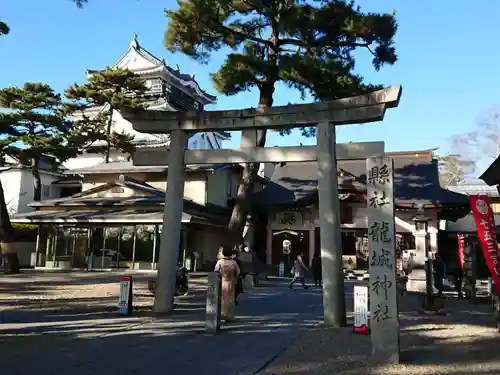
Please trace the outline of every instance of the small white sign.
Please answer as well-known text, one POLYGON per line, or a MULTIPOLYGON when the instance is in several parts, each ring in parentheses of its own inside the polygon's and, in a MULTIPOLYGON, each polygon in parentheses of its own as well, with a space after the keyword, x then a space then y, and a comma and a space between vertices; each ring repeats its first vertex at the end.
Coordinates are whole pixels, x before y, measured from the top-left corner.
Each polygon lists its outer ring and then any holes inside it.
POLYGON ((191 258, 186 258, 185 263, 185 268, 189 271, 191 271, 191 258))
POLYGON ((284 277, 284 262, 280 262, 279 265, 279 277, 284 277))
POLYGON ((368 286, 354 286, 354 332, 359 333, 368 334, 369 330, 368 323, 368 286))
POLYGON ((120 282, 120 289, 118 306, 118 310, 119 314, 127 315, 130 314, 129 309, 129 304, 130 292, 131 282, 130 278, 121 277, 120 282))

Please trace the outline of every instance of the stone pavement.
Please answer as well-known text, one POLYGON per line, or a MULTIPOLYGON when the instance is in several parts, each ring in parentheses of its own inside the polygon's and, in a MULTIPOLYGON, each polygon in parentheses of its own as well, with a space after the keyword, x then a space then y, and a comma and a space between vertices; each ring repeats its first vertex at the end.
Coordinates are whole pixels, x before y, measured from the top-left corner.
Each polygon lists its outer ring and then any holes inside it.
POLYGON ((39 375, 118 373, 125 375, 158 371, 186 375, 249 375, 255 373, 289 346, 297 337, 302 327, 309 327, 317 323, 322 315, 321 295, 318 289, 290 291, 283 282, 273 281, 244 294, 238 307, 238 321, 225 327, 219 335, 214 336, 204 333, 204 296, 195 294, 179 301, 179 308, 172 316, 159 318, 146 311, 140 311, 132 317, 118 317, 115 313, 92 309, 88 313, 82 309, 65 311, 28 309, 0 311, 0 348, 2 373, 26 375, 35 373, 39 375))

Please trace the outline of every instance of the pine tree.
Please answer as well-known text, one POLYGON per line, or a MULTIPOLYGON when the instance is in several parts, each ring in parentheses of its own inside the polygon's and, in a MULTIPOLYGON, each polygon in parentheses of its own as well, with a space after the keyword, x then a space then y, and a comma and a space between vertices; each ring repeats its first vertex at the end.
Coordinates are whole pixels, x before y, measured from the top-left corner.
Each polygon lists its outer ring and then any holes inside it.
MULTIPOLYGON (((0 114, 0 132, 2 139, 0 146, 0 157, 7 157, 17 160, 21 165, 29 167, 33 175, 34 185, 34 200, 39 201, 41 197, 40 161, 47 156, 51 156, 59 161, 63 161, 67 158, 75 155, 75 150, 67 146, 71 127, 61 111, 62 107, 61 97, 51 89, 49 85, 38 83, 27 83, 22 87, 0 89, 0 108, 5 109, 0 114)), ((7 249, 9 243, 15 242, 16 234, 11 225, 3 191, 3 187, 0 187, 0 237, 5 254, 8 260, 9 272, 14 273, 19 272, 19 265, 17 254, 7 249)))
MULTIPOLYGON (((147 89, 140 77, 128 70, 119 68, 108 68, 104 71, 92 72, 87 83, 81 85, 75 84, 66 90, 66 96, 71 102, 68 107, 76 116, 75 126, 83 139, 103 140, 106 145, 103 151, 105 155, 105 162, 109 163, 111 149, 117 149, 129 154, 133 150, 131 137, 125 134, 112 131, 113 112, 123 107, 134 108, 143 108, 147 102, 145 96, 147 89), (102 108, 101 112, 96 117, 90 117, 85 114, 86 109, 97 106, 102 108)), ((81 143, 81 139, 76 143, 81 143)))
MULTIPOLYGON (((2 183, 0 179, 0 252, 0 256, 3 256, 6 261, 4 264, 4 273, 19 273, 20 270, 19 265, 19 260, 16 252, 9 248, 11 243, 15 241, 16 237, 16 234, 11 224, 7 206, 5 199, 4 191, 2 183)), ((7 153, 7 150, 10 145, 11 141, 5 138, 0 141, 0 161, 2 165, 5 165, 5 157, 7 153)), ((0 128, 3 126, 0 120, 0 128)))
POLYGON ((1 21, 0 22, 0 36, 3 35, 7 35, 9 33, 10 29, 6 23, 1 21))
MULTIPOLYGON (((202 63, 208 63, 213 52, 228 48, 232 50, 219 70, 211 75, 216 88, 222 94, 233 95, 256 88, 259 93, 259 107, 268 107, 273 105, 276 83, 281 82, 300 91, 303 97, 309 92, 317 100, 337 99, 373 90, 380 87, 364 83, 362 77, 354 72, 356 57, 355 51, 362 49, 371 54, 374 68, 378 70, 385 64, 393 64, 397 61, 393 40, 398 27, 393 13, 363 13, 354 1, 336 0, 312 2, 272 0, 178 0, 179 9, 167 10, 166 14, 170 19, 165 38, 165 47, 172 52, 181 52, 202 63)), ((249 199, 258 171, 258 164, 248 164, 243 170, 236 202, 229 225, 229 229, 235 241, 241 241, 241 235, 250 204, 249 199)), ((258 146, 264 148, 267 130, 259 130, 258 135, 258 146)), ((314 135, 314 129, 306 128, 301 130, 304 136, 314 135)), ((281 134, 289 134, 284 129, 281 134)))
POLYGON ((43 158, 50 156, 61 162, 76 154, 73 148, 68 147, 68 138, 71 133, 71 123, 65 119, 62 109, 61 95, 55 92, 50 86, 40 83, 26 83, 23 87, 7 88, 0 90, 0 107, 9 110, 0 114, 0 121, 3 133, 10 142, 6 150, 7 155, 15 159, 21 164, 30 168, 34 178, 34 200, 38 202, 41 198, 41 187, 40 164, 43 158))

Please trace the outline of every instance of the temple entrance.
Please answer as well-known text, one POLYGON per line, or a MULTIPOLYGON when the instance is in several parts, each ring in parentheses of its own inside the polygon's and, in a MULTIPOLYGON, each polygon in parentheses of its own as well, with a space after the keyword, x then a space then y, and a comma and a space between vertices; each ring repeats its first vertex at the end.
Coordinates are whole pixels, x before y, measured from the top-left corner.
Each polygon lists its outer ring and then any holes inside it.
MULTIPOLYGON (((342 230, 341 234, 342 242, 342 248, 343 268, 352 269, 359 268, 358 264, 357 253, 357 234, 355 230, 342 230)), ((314 252, 320 254, 321 250, 321 243, 320 228, 316 227, 315 230, 315 241, 314 252)))
POLYGON ((309 232, 304 230, 272 230, 272 264, 279 264, 284 261, 286 269, 290 269, 299 252, 303 254, 303 260, 306 265, 310 265, 309 252, 309 232), (291 245, 290 247, 291 251, 289 255, 284 254, 283 249, 283 242, 287 240, 290 241, 291 245))
MULTIPOLYGON (((401 85, 362 95, 325 102, 279 106, 255 109, 250 108, 238 110, 181 113, 165 111, 122 109, 122 117, 131 122, 135 131, 142 133, 170 133, 170 149, 142 148, 134 153, 133 162, 135 166, 168 165, 168 179, 163 221, 163 226, 170 231, 170 241, 162 241, 160 253, 160 270, 157 283, 163 289, 156 292, 154 312, 170 312, 173 308, 176 269, 175 264, 178 257, 178 246, 180 241, 186 164, 226 164, 299 162, 314 161, 318 163, 319 220, 322 233, 321 242, 323 261, 325 323, 339 325, 346 320, 342 267, 338 264, 342 246, 337 168, 337 159, 366 159, 384 155, 384 144, 380 143, 365 147, 353 143, 337 144, 335 126, 364 123, 383 120, 386 110, 398 106, 401 94, 401 85), (258 147, 257 129, 272 129, 295 128, 305 126, 316 126, 317 146, 272 147, 268 148, 258 147), (226 150, 187 150, 189 133, 221 130, 228 131, 242 130, 242 140, 240 149, 226 150)), ((302 242, 308 241, 308 236, 304 235, 302 242)))

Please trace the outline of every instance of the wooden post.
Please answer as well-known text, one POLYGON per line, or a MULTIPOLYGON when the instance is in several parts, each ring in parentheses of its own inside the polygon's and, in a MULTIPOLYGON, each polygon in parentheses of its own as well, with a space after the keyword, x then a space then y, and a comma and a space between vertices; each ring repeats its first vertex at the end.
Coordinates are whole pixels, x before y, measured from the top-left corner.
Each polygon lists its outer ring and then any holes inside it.
POLYGON ((134 225, 133 236, 133 240, 132 257, 132 270, 135 270, 135 259, 136 251, 137 233, 137 225, 134 225))
MULTIPOLYGON (((38 226, 36 243, 35 252, 35 262, 34 267, 36 268, 39 264, 40 249, 40 245, 41 239, 40 240, 41 234, 41 227, 40 225, 38 226)), ((1 255, 1 250, 0 252, 0 257, 1 255)))
POLYGON ((120 225, 118 233, 117 246, 117 256, 116 265, 117 269, 120 269, 120 265, 121 255, 120 251, 121 249, 121 242, 123 231, 123 227, 121 226, 120 225))
POLYGON ((93 252, 91 247, 92 243, 92 229, 93 228, 89 227, 87 233, 87 252, 86 250, 87 258, 86 256, 87 271, 88 271, 92 270, 93 266, 93 252))
POLYGON ((152 261, 151 265, 151 269, 154 270, 156 268, 155 265, 156 251, 157 243, 158 229, 158 225, 154 225, 154 229, 153 244, 152 261))
POLYGON ((58 228, 56 225, 55 229, 54 242, 53 240, 52 247, 52 260, 53 260, 52 264, 52 268, 55 268, 56 266, 56 254, 57 250, 58 234, 58 228))
POLYGON ((399 324, 397 300, 395 238, 394 185, 393 159, 387 157, 367 158, 367 197, 368 219, 368 234, 370 275, 369 290, 372 355, 374 362, 380 362, 399 363, 399 324))
POLYGON ((221 279, 219 273, 215 272, 209 272, 208 275, 207 288, 206 311, 206 331, 210 333, 218 333, 220 329, 221 323, 221 279))
POLYGON ((104 268, 104 259, 106 244, 106 228, 102 228, 103 232, 103 245, 101 251, 101 270, 105 269, 104 268))
POLYGON ((50 253, 52 249, 53 238, 53 234, 52 232, 53 228, 51 227, 48 229, 47 238, 45 249, 45 262, 44 266, 46 266, 46 263, 49 258, 50 253))
MULTIPOLYGON (((188 237, 189 231, 188 224, 185 224, 183 230, 183 238, 182 242, 183 242, 184 255, 183 266, 186 267, 186 259, 191 258, 192 256, 192 250, 191 252, 188 246, 188 237)), ((191 271, 191 269, 188 270, 191 271)))
POLYGON ((72 250, 71 263, 71 267, 75 267, 75 259, 76 241, 77 237, 79 233, 73 230, 75 228, 70 228, 70 232, 72 235, 72 250))

